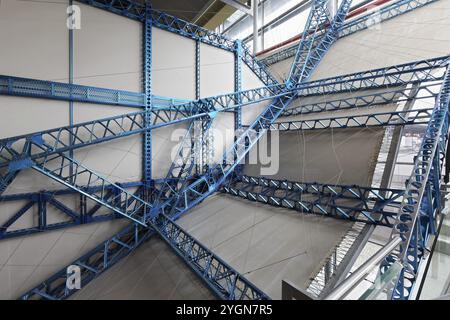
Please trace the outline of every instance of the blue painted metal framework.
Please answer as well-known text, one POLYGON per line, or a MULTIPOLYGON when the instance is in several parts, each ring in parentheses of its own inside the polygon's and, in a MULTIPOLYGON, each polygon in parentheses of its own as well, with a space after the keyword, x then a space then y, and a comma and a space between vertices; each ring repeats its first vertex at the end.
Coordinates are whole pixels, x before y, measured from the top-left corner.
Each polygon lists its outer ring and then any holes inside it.
POLYGON ((68 101, 94 103, 112 105, 118 105, 130 107, 136 107, 143 108, 145 101, 145 95, 141 93, 121 90, 116 90, 97 87, 87 86, 34 79, 8 76, 4 75, 0 75, 0 94, 5 95, 29 97, 68 101))
POLYGON ((315 183, 307 183, 273 179, 261 177, 243 176, 234 176, 222 189, 222 192, 250 200, 276 206, 295 210, 307 214, 316 214, 354 221, 361 221, 367 223, 388 226, 392 226, 395 220, 404 190, 371 188, 354 185, 335 185, 315 183))
MULTIPOLYGON (((4 222, 0 226, 0 239, 10 238, 39 233, 86 224, 118 219, 123 217, 110 209, 110 213, 99 212, 101 205, 97 204, 88 209, 86 195, 79 193, 79 199, 80 209, 76 210, 69 208, 62 202, 65 195, 78 193, 72 190, 64 189, 65 190, 47 191, 0 196, 0 202, 23 202, 23 205, 4 222), (60 222, 49 223, 47 217, 47 210, 50 206, 62 215, 60 222), (27 221, 36 221, 35 225, 28 227, 21 226, 20 219, 27 215, 33 216, 27 221), (35 207, 36 213, 32 212, 35 207)), ((114 197, 116 190, 115 186, 111 185, 104 186, 95 186, 87 188, 87 192, 96 194, 104 189, 106 194, 104 198, 109 199, 114 197)), ((137 189, 133 194, 140 197, 143 191, 141 182, 116 183, 119 187, 126 189, 137 189)))
MULTIPOLYGON (((382 9, 362 16, 358 18, 345 23, 339 30, 339 38, 347 36, 359 31, 367 28, 375 23, 379 23, 390 19, 437 1, 439 0, 399 0, 382 8, 382 9)), ((296 54, 297 46, 295 45, 280 50, 259 60, 267 66, 269 66, 292 57, 296 54)))
MULTIPOLYGON (((272 127, 294 99, 306 96, 382 88, 396 88, 410 84, 444 79, 448 56, 309 82, 305 82, 338 36, 351 2, 344 0, 331 21, 325 0, 316 0, 308 20, 287 84, 278 84, 263 64, 253 57, 247 48, 221 36, 172 16, 127 0, 80 0, 78 1, 143 22, 145 27, 144 41, 149 47, 145 47, 144 62, 144 111, 26 135, 0 140, 0 193, 4 190, 20 170, 31 167, 101 205, 136 222, 96 249, 74 263, 83 267, 83 281, 88 282, 132 250, 155 232, 164 239, 207 284, 219 298, 260 300, 269 298, 245 278, 177 225, 174 221, 184 213, 221 187, 242 159, 263 134, 272 127), (231 149, 226 152, 221 162, 214 165, 199 177, 194 175, 190 162, 195 144, 187 136, 182 150, 190 150, 187 154, 182 151, 163 182, 155 207, 151 204, 155 198, 139 190, 133 195, 122 186, 111 182, 61 152, 138 133, 151 137, 151 129, 183 121, 200 119, 206 132, 218 111, 236 112, 240 107, 271 99, 275 99, 236 141, 231 149), (197 51, 201 42, 234 52, 248 65, 267 87, 243 91, 236 86, 236 93, 165 106, 152 105, 151 86, 151 26, 161 28, 197 40, 197 51)), ((363 220, 370 223, 400 226, 399 230, 410 239, 418 240, 403 226, 408 223, 401 219, 407 213, 414 216, 419 210, 407 210, 412 206, 427 209, 427 230, 432 230, 432 219, 438 210, 439 166, 443 158, 430 156, 426 147, 439 145, 436 133, 447 138, 450 79, 447 72, 444 85, 429 123, 434 136, 427 136, 423 146, 422 161, 416 161, 416 165, 427 169, 417 168, 413 177, 416 181, 408 186, 405 199, 411 200, 402 204, 398 221, 392 221, 396 214, 386 208, 401 205, 396 201, 404 192, 399 190, 364 188, 356 186, 333 186, 290 182, 248 177, 241 177, 233 182, 240 188, 224 187, 225 191, 270 204, 300 208, 304 211, 332 215, 346 219, 363 220), (318 197, 314 202, 296 198, 300 193, 318 197), (414 188, 427 193, 426 201, 418 200, 414 188), (341 200, 357 203, 350 207, 340 204, 341 200), (284 197, 277 197, 281 189, 284 193, 284 197)), ((64 298, 71 294, 65 288, 66 270, 64 269, 44 283, 24 295, 24 300, 36 297, 45 299, 64 298)), ((151 165, 145 165, 148 158, 144 156, 145 186, 151 181, 151 165)), ((72 90, 67 91, 63 100, 73 100, 72 90)), ((152 150, 145 138, 144 151, 152 150)), ((403 117, 397 112, 395 120, 402 122, 403 117)), ((446 143, 440 143, 440 151, 445 150, 446 143)), ((239 58, 235 69, 241 68, 239 58)), ((332 103, 323 110, 337 105, 332 103)), ((196 94, 199 99, 198 80, 196 94)), ((417 242, 411 246, 417 248, 417 242)))
POLYGON ((399 261, 403 266, 390 297, 394 299, 408 299, 415 284, 420 264, 426 250, 429 237, 436 233, 437 218, 441 210, 441 201, 440 186, 442 179, 442 170, 445 159, 449 130, 450 82, 450 67, 447 67, 446 75, 425 133, 423 137, 422 143, 414 162, 414 167, 410 177, 407 181, 405 195, 402 202, 397 219, 392 230, 391 238, 401 237, 402 241, 398 253, 392 253, 385 261, 382 267, 382 273, 395 261, 399 261))
POLYGON ((30 167, 32 160, 49 155, 53 153, 62 152, 139 133, 159 127, 189 120, 199 119, 215 111, 230 111, 240 106, 249 105, 278 97, 288 97, 293 91, 299 96, 307 96, 321 94, 329 94, 378 88, 387 88, 427 81, 437 81, 443 78, 445 67, 449 57, 442 57, 428 60, 423 60, 411 63, 330 78, 299 84, 296 89, 284 92, 285 86, 281 85, 259 88, 202 99, 195 101, 173 105, 170 109, 153 107, 150 111, 152 126, 146 128, 144 124, 145 118, 145 111, 111 117, 34 133, 0 140, 0 192, 4 191, 8 185, 17 174, 18 170, 30 167))

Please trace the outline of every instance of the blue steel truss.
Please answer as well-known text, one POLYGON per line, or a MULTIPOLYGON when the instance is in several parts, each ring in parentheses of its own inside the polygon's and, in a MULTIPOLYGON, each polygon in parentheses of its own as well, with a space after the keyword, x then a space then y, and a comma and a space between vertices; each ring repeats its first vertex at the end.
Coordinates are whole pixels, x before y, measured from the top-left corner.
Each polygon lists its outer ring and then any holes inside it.
POLYGON ((192 121, 182 140, 164 181, 161 185, 156 201, 152 210, 153 212, 164 211, 166 207, 174 208, 179 201, 178 192, 186 186, 186 184, 192 181, 192 176, 194 175, 197 163, 198 164, 202 165, 203 161, 198 161, 198 156, 203 156, 202 148, 206 147, 206 141, 207 137, 206 133, 212 125, 213 119, 209 118, 209 119, 199 122, 192 121), (200 128, 197 124, 201 124, 200 128))
POLYGON ((50 178, 82 194, 109 209, 137 223, 147 226, 145 214, 151 210, 151 204, 143 200, 134 194, 117 185, 95 172, 82 165, 78 162, 61 153, 38 159, 32 164, 32 168, 50 178), (89 192, 89 187, 100 186, 101 188, 99 192, 89 192), (114 189, 112 198, 107 190, 107 186, 114 189), (73 173, 70 172, 69 167, 73 167, 73 173))
MULTIPOLYGON (((339 38, 347 36, 361 30, 363 30, 373 25, 398 16, 439 0, 400 0, 384 7, 379 10, 362 16, 358 18, 345 23, 339 30, 339 38)), ((263 63, 268 66, 292 57, 296 54, 297 46, 290 46, 290 47, 280 50, 260 60, 263 63)))
POLYGON ((403 266, 391 295, 391 299, 408 299, 415 284, 420 263, 425 253, 430 235, 435 234, 437 217, 440 212, 442 205, 440 195, 441 173, 445 159, 449 130, 450 82, 450 68, 449 66, 430 120, 423 138, 421 146, 414 162, 414 167, 406 185, 405 195, 392 231, 391 238, 398 237, 402 239, 398 253, 392 253, 385 261, 382 268, 383 272, 395 261, 399 261, 403 266))
POLYGON ((159 234, 174 250, 197 275, 203 279, 216 295, 218 298, 226 300, 266 300, 270 298, 249 281, 211 251, 191 236, 171 219, 161 213, 156 219, 154 223, 154 228, 159 234))
MULTIPOLYGON (((152 125, 152 115, 151 111, 153 106, 151 87, 152 47, 152 27, 150 9, 150 5, 147 5, 145 18, 143 24, 143 34, 144 38, 143 40, 144 48, 143 52, 144 62, 143 83, 145 98, 145 106, 144 127, 147 128, 152 125)), ((148 187, 151 183, 152 175, 152 134, 151 130, 145 130, 143 136, 143 178, 144 182, 148 187)))
MULTIPOLYGON (((76 184, 76 179, 87 176, 88 186, 100 182, 102 186, 109 184, 105 179, 59 152, 75 148, 69 141, 78 141, 73 133, 55 138, 61 143, 66 139, 65 145, 60 151, 50 148, 39 133, 24 139, 19 152, 13 150, 12 146, 18 147, 17 140, 2 140, 1 151, 6 150, 6 157, 0 152, 0 164, 9 165, 8 174, 14 173, 23 168, 31 167, 103 205, 144 225, 151 225, 175 250, 208 284, 219 297, 230 299, 267 299, 264 294, 173 222, 181 214, 217 189, 226 179, 236 165, 296 96, 300 96, 403 85, 426 80, 440 80, 431 71, 443 66, 442 59, 434 59, 410 65, 395 66, 395 70, 385 68, 356 74, 321 80, 305 84, 291 85, 296 76, 302 82, 309 77, 308 73, 301 75, 294 71, 287 85, 270 85, 266 88, 246 91, 251 97, 240 92, 184 104, 175 111, 171 109, 158 109, 171 115, 183 109, 186 117, 179 117, 177 121, 204 117, 205 115, 257 102, 259 98, 251 99, 256 96, 264 100, 276 98, 244 134, 225 155, 222 163, 217 164, 201 178, 179 190, 176 196, 182 203, 171 208, 171 218, 160 212, 148 222, 146 212, 152 205, 136 196, 131 196, 119 186, 113 185, 118 192, 113 201, 108 200, 102 191, 98 197, 83 185, 76 184), (74 166, 75 171, 73 175, 67 175, 66 170, 69 166, 74 166), (40 155, 28 156, 37 148, 40 155), (238 98, 247 98, 246 102, 236 102, 238 98), (410 76, 409 80, 404 78, 406 73, 410 76)), ((152 10, 152 24, 165 29, 224 49, 235 48, 235 44, 188 23, 168 15, 152 10)), ((345 0, 338 13, 312 54, 303 62, 308 70, 313 70, 335 39, 336 31, 346 6, 345 0)), ((81 1, 143 22, 142 6, 125 0, 93 1, 81 1)), ((108 126, 112 123, 120 128, 119 132, 129 135, 134 128, 127 132, 121 128, 122 124, 111 118, 109 124, 102 123, 103 131, 99 138, 88 129, 89 142, 80 142, 79 147, 113 139, 119 137, 108 126)), ((140 117, 144 118, 137 132, 144 132, 151 129, 145 120, 148 115, 144 112, 140 117)), ((260 77, 265 83, 271 79, 264 77, 265 68, 261 67, 260 77)), ((46 298, 51 297, 42 290, 40 296, 46 298)), ((259 66, 252 64, 253 71, 259 66)), ((96 121, 93 125, 101 123, 96 121)))
MULTIPOLYGON (((108 213, 98 213, 101 207, 98 203, 89 209, 87 208, 87 197, 83 194, 79 194, 79 210, 72 209, 66 206, 59 198, 69 194, 75 194, 74 190, 67 190, 47 191, 10 195, 0 197, 0 203, 20 201, 24 203, 9 219, 0 225, 0 239, 10 238, 39 233, 86 224, 122 218, 122 216, 112 211, 108 213), (61 222, 49 223, 47 217, 47 209, 50 206, 62 215, 61 222), (26 215, 30 215, 33 217, 27 221, 35 221, 35 225, 28 227, 23 227, 19 220, 26 215), (36 214, 33 209, 36 209, 36 214)), ((101 192, 104 187, 106 193, 105 200, 112 199, 117 191, 116 186, 108 185, 87 188, 87 192, 94 193, 101 192)), ((138 182, 128 183, 117 183, 118 186, 125 189, 138 188, 134 194, 139 196, 142 191, 142 183, 138 182)), ((134 201, 134 197, 130 200, 134 201)))
POLYGON ((327 0, 317 0, 313 2, 310 14, 304 31, 294 59, 291 68, 287 84, 289 88, 309 78, 323 56, 338 37, 338 31, 341 26, 350 7, 352 0, 343 0, 330 26, 329 16, 330 16, 329 6, 330 2, 327 0), (327 24, 329 27, 322 37, 320 41, 315 45, 317 39, 321 33, 321 28, 326 28, 327 24))
POLYGON ((412 96, 409 91, 409 90, 404 87, 396 88, 386 88, 385 91, 380 92, 379 90, 375 93, 337 99, 326 100, 322 102, 318 102, 296 106, 288 109, 283 112, 279 118, 314 113, 361 108, 396 103, 402 103, 414 100, 414 101, 432 98, 436 98, 441 84, 431 83, 427 83, 415 88, 416 92, 412 96))
POLYGON ((403 190, 372 188, 353 185, 349 186, 314 183, 307 183, 248 176, 236 176, 223 186, 222 192, 250 200, 276 206, 295 210, 307 214, 317 214, 336 218, 387 226, 393 226, 401 198, 405 194, 403 190))
MULTIPOLYGON (((156 217, 161 214, 170 214, 170 217, 175 219, 200 202, 219 188, 226 179, 229 174, 232 173, 238 164, 263 135, 269 127, 295 98, 296 94, 285 90, 283 95, 274 100, 240 136, 235 139, 235 142, 231 148, 225 152, 222 161, 212 166, 210 170, 204 175, 178 192, 177 198, 180 199, 175 207, 168 206, 152 214, 152 217, 156 217)), ((324 47, 324 50, 316 51, 311 55, 308 56, 306 63, 310 64, 309 58, 313 60, 313 64, 318 64, 321 59, 333 42, 329 41, 324 47)), ((334 19, 329 28, 328 33, 334 33, 336 28, 339 24, 339 19, 334 19)), ((338 15, 349 8, 344 4, 340 6, 337 15, 338 15)), ((308 77, 305 75, 300 81, 306 81, 308 77)), ((289 84, 287 90, 291 90, 296 87, 294 85, 292 89, 289 84)), ((310 25, 307 24, 305 30, 310 30, 310 25)), ((288 79, 287 84, 295 83, 288 79)), ((299 75, 293 73, 294 78, 299 75)), ((309 18, 307 23, 311 22, 311 18, 309 18)), ((309 14, 314 16, 314 11, 309 14)), ((316 27, 313 24, 312 28, 316 27)))
MULTIPOLYGON (((115 235, 99 245, 69 265, 79 266, 81 273, 81 287, 83 288, 90 282, 99 276, 129 254, 152 236, 155 232, 150 228, 146 228, 139 224, 130 224, 115 235)), ((22 295, 19 299, 24 300, 63 300, 68 298, 78 290, 67 288, 66 283, 68 276, 66 266, 37 286, 22 295)))
POLYGON ((450 59, 449 56, 445 56, 435 58, 381 68, 333 77, 303 83, 297 86, 298 96, 305 96, 329 94, 358 91, 379 88, 385 88, 403 86, 429 81, 439 81, 444 78, 446 67, 450 59))
POLYGON ((431 118, 433 108, 427 108, 425 109, 418 109, 386 112, 370 113, 354 115, 333 116, 317 119, 307 119, 287 121, 282 121, 276 122, 270 125, 270 130, 288 131, 295 130, 312 130, 333 128, 334 129, 356 127, 369 127, 386 126, 407 125, 428 124, 431 118))
MULTIPOLYGON (((268 299, 265 295, 234 270, 198 242, 178 226, 163 213, 159 212, 152 220, 155 229, 174 249, 197 274, 202 277, 218 296, 227 299, 249 299, 253 300, 268 299)), ((97 197, 83 191, 82 187, 71 182, 81 174, 88 175, 88 181, 96 181, 107 181, 63 154, 58 154, 50 158, 46 157, 44 161, 33 165, 33 168, 77 191, 85 194, 96 202, 111 208, 117 212, 142 223, 141 216, 145 219, 148 203, 142 200, 136 202, 140 203, 128 213, 126 204, 121 204, 118 208, 111 205, 102 197, 97 197), (76 169, 73 177, 63 173, 68 163, 76 169), (50 160, 59 161, 58 169, 49 169, 46 165, 50 160)), ((288 104, 294 96, 283 94, 262 113, 254 123, 254 129, 265 131, 268 125, 274 121, 288 104)), ((223 167, 217 166, 206 175, 224 180, 229 172, 223 171, 223 167), (215 173, 219 167, 223 175, 218 177, 215 173)), ((235 160, 240 161, 239 157, 244 156, 247 151, 238 153, 237 148, 232 148, 231 153, 235 160)), ((177 199, 182 199, 183 206, 188 205, 180 195, 173 195, 177 199)), ((181 188, 182 192, 187 189, 193 191, 191 183, 188 188, 181 188)), ((258 139, 250 142, 247 146, 252 146, 258 139)), ((175 206, 171 211, 179 213, 175 206)), ((199 179, 194 184, 201 183, 203 179, 199 179)), ((241 145, 242 141, 237 141, 235 145, 241 145)), ((229 167, 230 171, 234 168, 235 164, 229 167)), ((208 193, 212 193, 213 189, 208 189, 208 193)), ((247 133, 246 138, 251 137, 247 133)), ((127 194, 124 190, 121 194, 127 194)))

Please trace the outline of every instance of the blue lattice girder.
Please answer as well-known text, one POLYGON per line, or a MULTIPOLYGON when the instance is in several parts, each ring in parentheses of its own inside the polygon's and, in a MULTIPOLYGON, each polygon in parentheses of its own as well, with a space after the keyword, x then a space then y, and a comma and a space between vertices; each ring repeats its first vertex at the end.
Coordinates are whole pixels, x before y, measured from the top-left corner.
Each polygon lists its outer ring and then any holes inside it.
MULTIPOLYGON (((145 18, 143 24, 143 44, 144 48, 143 53, 144 62, 143 79, 143 85, 145 97, 145 104, 144 108, 145 112, 144 119, 144 127, 146 128, 152 126, 152 115, 151 111, 153 107, 152 90, 151 86, 152 84, 152 35, 152 27, 150 10, 151 6, 147 3, 145 18)), ((152 177, 152 130, 146 130, 143 134, 143 157, 142 161, 143 167, 143 177, 144 183, 148 186, 150 186, 152 177)))
POLYGON ((443 83, 419 150, 414 162, 414 166, 410 177, 407 181, 405 195, 392 231, 391 238, 401 237, 402 241, 398 252, 392 253, 383 263, 382 272, 394 261, 398 261, 403 264, 403 268, 398 277, 397 284, 391 294, 391 299, 407 299, 414 287, 420 263, 425 251, 428 238, 432 233, 436 218, 436 214, 440 211, 441 202, 434 199, 440 199, 441 168, 444 162, 449 130, 450 81, 450 67, 448 67, 443 83))
POLYGON ((417 109, 402 111, 378 112, 372 112, 364 114, 353 115, 331 116, 316 119, 290 120, 292 121, 279 120, 271 125, 269 130, 278 131, 305 130, 312 130, 334 128, 332 129, 358 127, 370 127, 385 126, 408 125, 426 124, 430 121, 433 109, 431 108, 426 108, 424 109, 417 109))
POLYGON ((166 208, 173 208, 173 203, 179 200, 177 196, 179 191, 188 183, 192 181, 192 177, 195 173, 196 165, 203 162, 198 160, 198 156, 202 156, 202 148, 205 146, 207 137, 207 132, 212 125, 213 119, 209 119, 204 121, 192 121, 185 135, 179 144, 179 146, 171 165, 165 178, 159 189, 158 196, 151 213, 156 212, 160 210, 165 213, 170 214, 170 212, 165 212, 166 208))
MULTIPOLYGON (((10 214, 10 218, 0 225, 0 239, 10 238, 39 233, 86 224, 117 219, 123 217, 112 211, 106 213, 98 212, 101 206, 97 204, 88 209, 86 195, 79 194, 79 209, 71 209, 64 204, 64 196, 76 193, 72 190, 57 190, 55 191, 43 191, 39 192, 0 196, 0 203, 13 202, 21 201, 23 204, 20 208, 12 214, 10 214), (50 223, 47 217, 47 210, 50 206, 53 209, 57 209, 56 212, 61 214, 61 221, 50 223), (20 220, 24 215, 33 216, 27 221, 35 221, 33 226, 24 227, 20 220)), ((115 186, 108 185, 104 187, 99 186, 87 188, 87 191, 94 194, 100 192, 105 188, 105 201, 113 197, 116 190, 115 186)), ((137 189, 134 195, 139 195, 141 191, 142 183, 138 182, 128 183, 115 183, 125 189, 137 189)))
MULTIPOLYGON (((274 98, 283 96, 288 97, 290 93, 285 93, 283 84, 278 86, 258 88, 199 100, 174 106, 170 109, 152 108, 152 126, 148 128, 144 126, 145 112, 132 113, 83 123, 0 140, 0 173, 2 177, 0 181, 0 192, 3 192, 15 176, 18 169, 27 167, 26 163, 37 158, 49 155, 53 153, 62 152, 143 132, 147 130, 188 120, 199 119, 208 115, 212 111, 223 111, 232 110, 239 106, 248 105, 274 98), (206 111, 201 113, 199 109, 206 111), (4 168, 9 165, 9 169, 4 168)), ((443 76, 448 57, 433 58, 410 63, 308 82, 299 85, 296 94, 302 96, 334 93, 402 85, 426 81, 441 80, 443 76)))
POLYGON ((93 103, 143 108, 145 97, 142 93, 96 87, 49 81, 35 79, 16 77, 4 75, 0 75, 0 95, 7 95, 48 99, 68 101, 93 103))
POLYGON ((354 185, 336 185, 316 183, 307 183, 248 176, 236 177, 222 187, 222 192, 250 200, 284 208, 292 209, 307 214, 317 214, 336 218, 387 226, 392 226, 395 219, 400 201, 404 190, 371 188, 354 185))
POLYGON ((154 228, 159 234, 174 250, 193 270, 197 275, 203 279, 206 283, 220 299, 227 300, 266 300, 270 298, 248 280, 216 255, 210 250, 199 242, 164 214, 160 214, 156 219, 154 223, 154 228))

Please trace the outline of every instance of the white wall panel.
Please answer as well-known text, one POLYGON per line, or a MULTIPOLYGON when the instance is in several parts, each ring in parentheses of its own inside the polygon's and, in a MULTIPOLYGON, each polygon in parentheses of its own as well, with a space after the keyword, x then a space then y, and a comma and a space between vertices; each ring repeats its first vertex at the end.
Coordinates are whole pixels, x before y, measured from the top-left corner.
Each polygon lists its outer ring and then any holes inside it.
POLYGON ((185 99, 195 99, 195 41, 157 28, 152 28, 152 92, 156 95, 185 99))
POLYGON ((200 95, 202 98, 207 97, 234 92, 234 57, 233 53, 214 47, 205 44, 201 44, 200 49, 200 95))
POLYGON ((74 32, 74 82, 78 84, 142 92, 142 23, 129 19, 89 6, 77 3, 81 9, 81 29, 74 32))
POLYGON ((68 46, 68 30, 66 26, 68 0, 63 0, 56 2, 50 2, 42 0, 32 1, 2 0, 0 7, 0 74, 49 80, 67 81, 69 65, 68 60, 69 53, 68 46))

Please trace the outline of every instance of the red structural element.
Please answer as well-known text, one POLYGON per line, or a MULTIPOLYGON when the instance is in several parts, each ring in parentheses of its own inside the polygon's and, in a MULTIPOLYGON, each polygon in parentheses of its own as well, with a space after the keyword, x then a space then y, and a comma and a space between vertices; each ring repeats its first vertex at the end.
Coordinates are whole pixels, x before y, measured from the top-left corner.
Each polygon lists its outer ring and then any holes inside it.
MULTIPOLYGON (((347 20, 364 13, 374 8, 382 5, 388 2, 393 1, 391 0, 375 0, 361 7, 357 8, 353 10, 346 16, 346 20, 347 20)), ((278 44, 261 51, 256 54, 256 56, 262 55, 268 53, 277 49, 283 47, 301 39, 302 35, 302 32, 301 34, 286 40, 278 44)))

